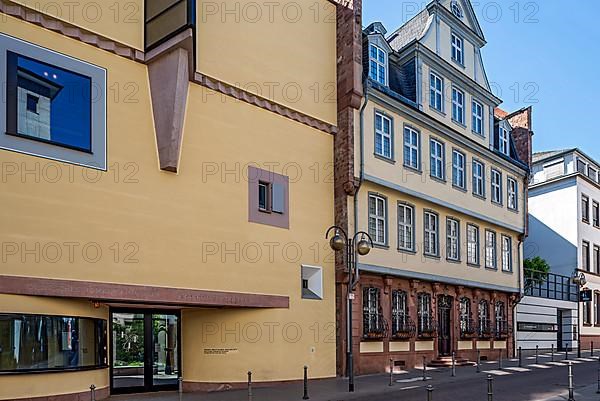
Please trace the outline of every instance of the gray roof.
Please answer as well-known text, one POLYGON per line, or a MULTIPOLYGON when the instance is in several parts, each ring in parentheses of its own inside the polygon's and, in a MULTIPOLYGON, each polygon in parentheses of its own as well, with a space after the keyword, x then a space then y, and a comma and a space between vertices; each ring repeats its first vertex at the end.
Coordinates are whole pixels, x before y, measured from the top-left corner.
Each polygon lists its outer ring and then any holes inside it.
POLYGON ((534 163, 566 153, 568 153, 576 150, 578 149, 562 149, 560 150, 546 151, 538 152, 534 152, 532 158, 532 162, 534 163))
POLYGON ((414 40, 420 38, 426 27, 429 16, 429 11, 425 9, 418 14, 403 25, 388 37, 388 41, 391 47, 396 51, 398 51, 414 40))

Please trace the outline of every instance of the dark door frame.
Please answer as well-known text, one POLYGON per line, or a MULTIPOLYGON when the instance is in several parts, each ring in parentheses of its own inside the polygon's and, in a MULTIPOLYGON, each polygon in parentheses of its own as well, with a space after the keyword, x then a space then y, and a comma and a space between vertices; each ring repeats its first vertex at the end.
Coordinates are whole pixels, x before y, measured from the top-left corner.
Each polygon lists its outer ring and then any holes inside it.
POLYGON ((126 308, 121 307, 115 308, 111 307, 109 311, 109 342, 110 346, 109 359, 110 364, 109 371, 110 391, 111 395, 153 392, 178 390, 178 384, 160 385, 154 385, 153 380, 153 370, 152 315, 157 314, 172 315, 176 316, 178 320, 177 331, 177 345, 178 377, 183 377, 182 372, 181 343, 181 312, 177 310, 126 308), (113 331, 113 314, 117 313, 144 314, 144 386, 120 388, 116 389, 114 386, 114 368, 113 331))
POLYGON ((452 354, 453 314, 454 297, 447 295, 439 295, 437 301, 438 335, 438 354, 441 356, 448 356, 452 354), (449 303, 448 307, 440 308, 440 302, 444 297, 449 303), (447 350, 444 350, 443 341, 447 342, 447 350), (447 320, 445 323, 442 314, 442 313, 446 314, 447 320), (446 334, 448 338, 444 338, 446 334), (444 328, 447 331, 444 333, 444 328))

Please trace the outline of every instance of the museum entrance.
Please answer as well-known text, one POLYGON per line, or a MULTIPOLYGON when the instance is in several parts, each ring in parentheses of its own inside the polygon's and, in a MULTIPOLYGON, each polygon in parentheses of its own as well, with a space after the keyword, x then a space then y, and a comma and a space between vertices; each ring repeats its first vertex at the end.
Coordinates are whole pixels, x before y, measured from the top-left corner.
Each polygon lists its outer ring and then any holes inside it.
POLYGON ((438 298, 438 322, 439 326, 438 331, 438 344, 440 356, 449 356, 452 352, 452 320, 451 322, 452 315, 452 310, 453 298, 445 295, 440 295, 438 298))
POLYGON ((178 380, 181 374, 180 365, 180 313, 171 311, 141 310, 113 309, 111 313, 111 365, 110 363, 111 394, 132 393, 173 390, 178 389, 178 380))

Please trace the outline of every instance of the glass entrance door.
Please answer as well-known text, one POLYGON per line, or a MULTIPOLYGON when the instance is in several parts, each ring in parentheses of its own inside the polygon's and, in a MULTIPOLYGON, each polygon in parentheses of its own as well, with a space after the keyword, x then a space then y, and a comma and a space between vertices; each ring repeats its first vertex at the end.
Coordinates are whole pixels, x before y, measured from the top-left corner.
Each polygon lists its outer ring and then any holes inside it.
POLYGON ((177 389, 180 372, 179 342, 180 335, 179 314, 150 311, 136 311, 120 310, 111 312, 111 342, 112 346, 111 381, 111 390, 113 394, 156 391, 177 389))

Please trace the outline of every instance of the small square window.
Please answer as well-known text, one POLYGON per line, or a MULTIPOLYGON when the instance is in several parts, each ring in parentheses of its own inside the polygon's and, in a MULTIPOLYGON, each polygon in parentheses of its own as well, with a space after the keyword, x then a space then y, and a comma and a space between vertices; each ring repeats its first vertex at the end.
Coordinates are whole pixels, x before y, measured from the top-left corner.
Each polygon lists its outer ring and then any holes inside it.
POLYGON ((267 212, 268 211, 270 211, 270 207, 269 202, 271 190, 270 189, 271 186, 270 183, 263 182, 259 182, 259 189, 258 194, 259 198, 258 202, 259 210, 267 212))
POLYGON ((39 97, 31 95, 32 94, 27 94, 27 105, 26 107, 27 111, 32 112, 36 114, 40 114, 38 112, 39 97))
POLYGON ((301 267, 302 299, 323 300, 323 279, 322 268, 314 266, 302 265, 301 267))

